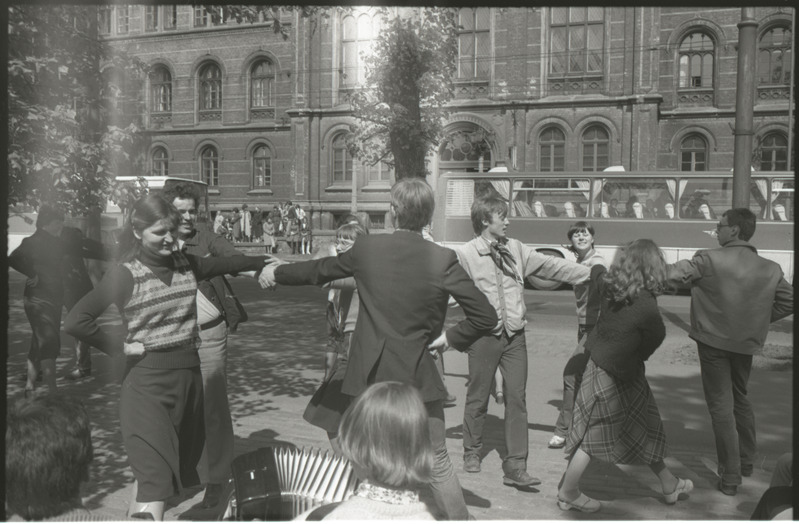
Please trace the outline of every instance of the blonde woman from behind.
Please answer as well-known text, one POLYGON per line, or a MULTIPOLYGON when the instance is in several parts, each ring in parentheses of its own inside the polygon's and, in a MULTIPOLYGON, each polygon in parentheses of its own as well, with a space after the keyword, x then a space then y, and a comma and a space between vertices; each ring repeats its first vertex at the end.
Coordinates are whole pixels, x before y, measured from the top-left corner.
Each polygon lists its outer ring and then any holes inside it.
POLYGON ((391 381, 372 384, 360 395, 342 417, 339 432, 342 454, 350 461, 361 482, 352 497, 344 502, 323 506, 299 516, 296 520, 436 520, 427 505, 419 500, 418 488, 430 481, 433 464, 433 453, 426 410, 419 391, 411 385, 391 381))

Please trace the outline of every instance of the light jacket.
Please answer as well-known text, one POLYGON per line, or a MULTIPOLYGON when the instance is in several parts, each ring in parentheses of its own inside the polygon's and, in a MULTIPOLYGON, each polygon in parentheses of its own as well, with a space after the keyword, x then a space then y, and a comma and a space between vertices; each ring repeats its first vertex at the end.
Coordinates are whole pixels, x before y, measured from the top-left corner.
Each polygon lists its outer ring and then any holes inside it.
MULTIPOLYGON (((477 237, 456 249, 460 263, 472 279, 479 290, 485 294, 491 304, 495 309, 499 320, 491 334, 500 335, 504 329, 511 334, 523 329, 526 324, 526 307, 523 294, 524 287, 512 277, 500 270, 492 258, 489 242, 482 237, 477 237)), ((524 278, 533 275, 543 278, 575 285, 587 281, 590 276, 590 269, 586 266, 557 257, 545 255, 515 239, 508 239, 507 246, 516 262, 516 271, 524 278)))
POLYGON ((669 266, 669 280, 682 287, 691 287, 691 329, 688 335, 693 339, 715 348, 741 354, 754 354, 760 351, 764 344, 770 323, 790 315, 793 311, 793 288, 784 278, 782 270, 778 264, 759 256, 755 247, 744 240, 734 240, 717 249, 698 251, 691 260, 682 260, 669 266))

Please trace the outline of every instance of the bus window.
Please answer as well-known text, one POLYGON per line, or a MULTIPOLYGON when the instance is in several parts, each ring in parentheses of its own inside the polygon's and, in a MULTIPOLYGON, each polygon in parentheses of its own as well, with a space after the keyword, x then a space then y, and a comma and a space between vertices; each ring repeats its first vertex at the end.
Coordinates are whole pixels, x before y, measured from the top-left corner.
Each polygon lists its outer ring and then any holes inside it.
POLYGON ((768 179, 756 178, 752 180, 751 190, 750 208, 761 219, 788 222, 794 220, 794 195, 795 183, 793 178, 773 178, 769 203, 768 179))
POLYGON ((489 178, 480 178, 478 179, 452 179, 447 181, 446 200, 446 217, 453 217, 462 216, 469 217, 471 212, 471 206, 473 201, 478 198, 485 198, 491 196, 497 196, 505 200, 510 199, 508 198, 510 184, 507 179, 489 178))
POLYGON ((731 207, 732 199, 732 177, 711 179, 701 178, 681 179, 680 184, 680 218, 712 220, 717 220, 723 212, 731 207))
POLYGON ((591 194, 589 179, 553 178, 532 178, 514 180, 513 195, 510 216, 515 217, 552 218, 556 217, 571 218, 585 217, 588 212, 591 194))
POLYGON ((668 220, 675 218, 676 214, 674 200, 677 185, 676 180, 666 179, 622 178, 606 179, 599 196, 601 201, 599 205, 595 205, 595 218, 658 219, 668 220))

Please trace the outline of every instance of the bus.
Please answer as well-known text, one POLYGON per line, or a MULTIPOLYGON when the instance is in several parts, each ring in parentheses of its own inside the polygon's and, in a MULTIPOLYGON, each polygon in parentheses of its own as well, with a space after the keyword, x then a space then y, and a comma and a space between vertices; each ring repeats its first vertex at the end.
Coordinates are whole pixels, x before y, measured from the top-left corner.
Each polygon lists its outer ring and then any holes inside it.
MULTIPOLYGON (((566 234, 570 225, 579 220, 589 221, 595 229, 595 247, 608 261, 612 260, 619 246, 636 238, 651 238, 661 247, 668 263, 692 257, 697 250, 717 247, 715 227, 723 212, 732 207, 732 172, 606 172, 522 172, 446 173, 438 177, 436 185, 436 207, 433 223, 434 236, 443 246, 454 247, 473 239, 474 233, 470 218, 470 208, 475 198, 491 195, 499 196, 509 203, 509 235, 545 254, 573 259, 566 234)), ((757 229, 752 241, 761 255, 779 264, 789 282, 793 280, 794 252, 794 172, 753 172, 750 187, 750 208, 758 217, 757 229)), ((546 290, 557 289, 561 284, 531 276, 528 281, 533 288, 546 290)))
MULTIPOLYGON (((147 192, 161 191, 178 183, 188 183, 194 185, 197 189, 200 196, 197 222, 201 224, 205 223, 209 229, 211 223, 209 209, 207 183, 200 181, 175 177, 157 176, 118 176, 115 180, 116 184, 115 191, 118 197, 116 202, 109 200, 100 220, 100 238, 103 243, 109 246, 115 246, 120 232, 124 224, 125 214, 137 196, 147 192)), ((7 245, 8 255, 21 244, 22 239, 34 233, 37 214, 35 210, 22 208, 18 210, 9 209, 7 245)), ((88 228, 88 219, 84 217, 66 217, 66 224, 74 227, 78 227, 86 233, 88 228)))

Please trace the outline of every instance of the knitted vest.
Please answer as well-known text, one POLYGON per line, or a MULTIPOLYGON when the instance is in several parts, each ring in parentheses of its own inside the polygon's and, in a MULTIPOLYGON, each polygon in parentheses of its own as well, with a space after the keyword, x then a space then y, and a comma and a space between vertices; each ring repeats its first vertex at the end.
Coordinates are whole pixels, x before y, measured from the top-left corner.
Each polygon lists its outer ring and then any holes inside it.
POLYGON ((175 349, 197 348, 199 344, 199 335, 196 318, 196 302, 197 282, 186 258, 179 251, 172 254, 175 266, 171 285, 165 284, 148 268, 137 259, 123 264, 132 274, 134 283, 131 297, 122 311, 127 324, 127 342, 141 342, 148 352, 175 349))

